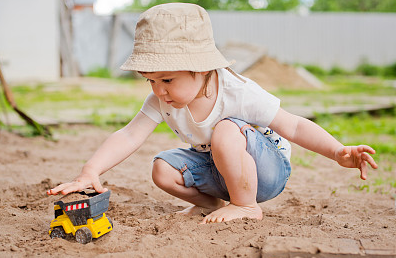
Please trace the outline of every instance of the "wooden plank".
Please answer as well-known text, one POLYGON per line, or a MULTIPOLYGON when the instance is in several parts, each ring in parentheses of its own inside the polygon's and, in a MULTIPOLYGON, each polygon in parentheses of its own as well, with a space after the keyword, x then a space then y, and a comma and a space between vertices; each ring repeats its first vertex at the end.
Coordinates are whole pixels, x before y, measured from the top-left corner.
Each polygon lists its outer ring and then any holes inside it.
POLYGON ((374 104, 352 105, 344 105, 328 107, 314 107, 306 106, 308 107, 300 106, 290 106, 283 108, 293 114, 301 116, 312 120, 317 119, 318 115, 323 114, 330 114, 334 115, 345 114, 355 114, 363 112, 374 112, 382 110, 387 110, 392 109, 396 107, 396 103, 392 104, 393 103, 386 103, 382 104, 374 104))
POLYGON ((64 1, 61 1, 60 6, 60 29, 61 33, 60 38, 60 50, 62 69, 62 76, 68 76, 75 77, 80 76, 79 69, 73 53, 72 43, 71 22, 70 13, 64 1))
POLYGON ((119 16, 115 14, 113 14, 111 20, 111 28, 109 42, 109 49, 107 59, 107 66, 112 72, 115 65, 116 49, 117 51, 116 45, 117 39, 119 35, 119 31, 121 26, 119 16))

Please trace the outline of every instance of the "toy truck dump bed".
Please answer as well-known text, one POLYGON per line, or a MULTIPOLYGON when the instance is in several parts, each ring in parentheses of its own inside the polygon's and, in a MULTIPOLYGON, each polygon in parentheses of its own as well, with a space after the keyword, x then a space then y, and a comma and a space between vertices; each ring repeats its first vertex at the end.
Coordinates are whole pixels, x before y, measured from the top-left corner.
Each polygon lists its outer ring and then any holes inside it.
MULTIPOLYGON (((110 191, 108 191, 101 194, 89 194, 84 197, 91 197, 89 198, 65 203, 61 201, 54 202, 55 218, 51 223, 51 229, 49 232, 51 238, 64 238, 69 234, 73 234, 78 242, 83 243, 89 243, 93 238, 97 238, 107 233, 112 230, 113 226, 110 218, 105 215, 109 205, 110 191)), ((85 194, 84 192, 79 194, 85 194)))
POLYGON ((108 210, 109 203, 110 191, 108 191, 101 194, 95 196, 88 199, 66 203, 63 203, 63 201, 59 201, 55 202, 55 205, 59 205, 61 209, 65 212, 73 224, 74 226, 78 226, 87 224, 87 219, 96 217, 101 215, 108 210))

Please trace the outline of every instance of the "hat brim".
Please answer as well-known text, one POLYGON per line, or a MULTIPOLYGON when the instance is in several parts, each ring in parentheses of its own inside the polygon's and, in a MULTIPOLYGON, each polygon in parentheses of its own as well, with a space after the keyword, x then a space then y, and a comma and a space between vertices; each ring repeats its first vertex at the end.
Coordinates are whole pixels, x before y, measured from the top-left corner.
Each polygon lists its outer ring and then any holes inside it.
POLYGON ((158 53, 133 53, 120 68, 121 69, 127 71, 154 72, 161 71, 187 71, 202 72, 228 67, 233 63, 227 61, 217 49, 214 51, 203 53, 176 53, 172 54, 168 53, 164 54, 158 53))

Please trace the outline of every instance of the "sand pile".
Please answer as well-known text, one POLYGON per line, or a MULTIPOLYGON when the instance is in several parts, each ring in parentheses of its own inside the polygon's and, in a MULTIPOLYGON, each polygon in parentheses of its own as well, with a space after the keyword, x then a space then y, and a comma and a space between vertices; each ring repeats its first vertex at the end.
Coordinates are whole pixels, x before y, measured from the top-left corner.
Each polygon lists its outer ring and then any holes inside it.
POLYGON ((266 90, 273 90, 282 88, 291 89, 305 89, 316 88, 321 87, 321 83, 311 74, 302 68, 296 68, 290 65, 281 63, 274 58, 268 56, 264 56, 258 60, 258 61, 245 71, 242 74, 256 82, 266 90))
POLYGON ((250 44, 239 42, 229 42, 219 50, 225 56, 227 60, 233 60, 237 62, 230 66, 234 71, 247 77, 258 83, 262 87, 267 90, 275 90, 280 88, 295 89, 302 89, 319 88, 323 85, 317 78, 302 67, 297 67, 279 62, 279 61, 272 57, 268 56, 267 50, 264 46, 250 44))
MULTIPOLYGON (((65 202, 63 203, 67 203, 77 201, 88 199, 93 196, 89 196, 84 190, 84 192, 72 193, 70 193, 64 196, 60 196, 62 197, 58 200, 65 202)), ((92 191, 91 193, 92 195, 94 191, 92 191)))

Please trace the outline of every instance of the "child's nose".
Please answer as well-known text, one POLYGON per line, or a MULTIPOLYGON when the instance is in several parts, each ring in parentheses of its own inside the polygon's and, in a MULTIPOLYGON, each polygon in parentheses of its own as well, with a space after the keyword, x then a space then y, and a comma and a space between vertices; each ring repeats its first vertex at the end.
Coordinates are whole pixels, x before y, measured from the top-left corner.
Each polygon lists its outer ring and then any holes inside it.
POLYGON ((156 89, 156 95, 160 96, 167 95, 168 93, 166 89, 164 89, 166 88, 162 86, 158 86, 156 89))

